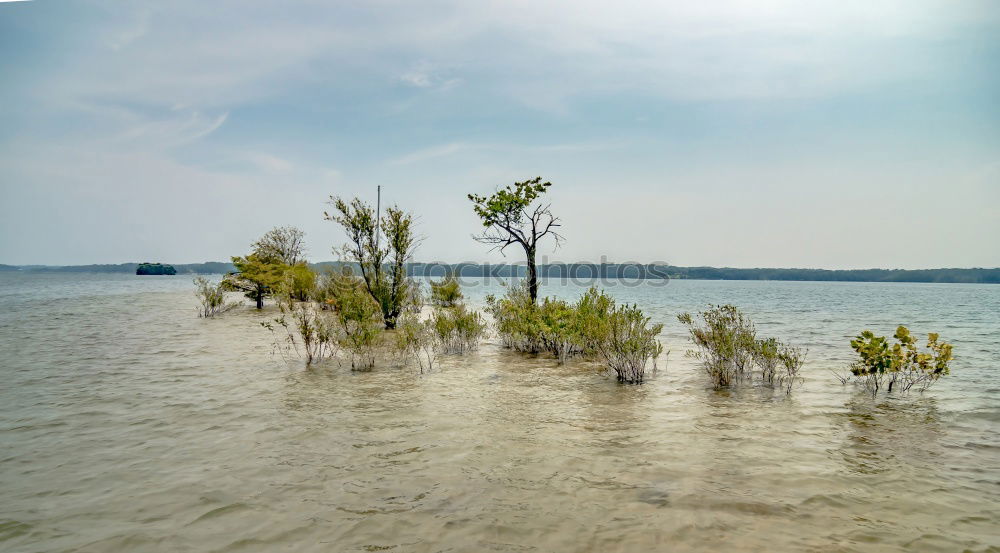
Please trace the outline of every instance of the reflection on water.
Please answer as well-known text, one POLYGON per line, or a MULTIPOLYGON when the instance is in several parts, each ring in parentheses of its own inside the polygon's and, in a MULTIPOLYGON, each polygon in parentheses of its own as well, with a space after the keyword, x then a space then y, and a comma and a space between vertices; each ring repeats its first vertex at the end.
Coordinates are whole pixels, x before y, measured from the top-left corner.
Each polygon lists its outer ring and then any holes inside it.
POLYGON ((842 415, 847 422, 848 432, 845 446, 842 452, 847 470, 863 474, 875 475, 890 472, 897 475, 902 471, 932 471, 937 469, 936 462, 942 455, 940 439, 943 432, 935 398, 921 395, 914 395, 903 398, 881 399, 874 401, 866 395, 858 395, 845 404, 846 412, 842 415))
POLYGON ((678 354, 643 386, 620 385, 586 362, 561 366, 551 359, 513 354, 487 343, 475 356, 447 357, 430 373, 389 367, 358 374, 332 363, 311 369, 273 357, 270 336, 255 323, 265 316, 247 310, 209 321, 196 319, 187 281, 118 279, 68 282, 47 276, 42 282, 0 280, 9 309, 0 314, 0 496, 0 549, 7 551, 740 551, 984 551, 998 544, 1000 449, 995 337, 1000 287, 931 287, 902 287, 912 303, 891 304, 880 285, 682 282, 654 290, 615 290, 668 323, 663 339, 676 353, 684 351, 683 330, 671 323, 674 314, 712 302, 737 301, 758 318, 762 330, 812 348, 805 383, 788 395, 761 387, 714 392, 693 362, 678 354), (954 374, 926 395, 876 401, 836 383, 825 370, 847 349, 844 338, 862 326, 890 328, 916 313, 933 313, 963 354, 954 374))

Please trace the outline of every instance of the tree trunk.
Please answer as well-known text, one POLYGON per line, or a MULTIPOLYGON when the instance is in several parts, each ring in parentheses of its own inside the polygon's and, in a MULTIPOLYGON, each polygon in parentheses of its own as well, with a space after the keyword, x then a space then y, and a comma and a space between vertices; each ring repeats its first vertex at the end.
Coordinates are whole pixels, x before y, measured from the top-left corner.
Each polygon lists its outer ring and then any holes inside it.
POLYGON ((532 304, 537 304, 538 285, 537 270, 534 248, 527 251, 528 286, 530 297, 532 304))
POLYGON ((256 309, 260 310, 263 308, 263 304, 264 294, 262 290, 258 288, 255 299, 256 301, 256 309))

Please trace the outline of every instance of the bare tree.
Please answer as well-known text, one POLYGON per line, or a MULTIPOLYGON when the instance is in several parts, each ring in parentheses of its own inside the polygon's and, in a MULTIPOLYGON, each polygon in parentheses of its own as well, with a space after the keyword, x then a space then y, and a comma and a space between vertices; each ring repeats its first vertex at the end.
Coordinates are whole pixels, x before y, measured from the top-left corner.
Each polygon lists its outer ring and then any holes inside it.
POLYGON ((259 257, 264 260, 283 263, 290 266, 305 260, 304 232, 293 226, 276 227, 269 231, 253 244, 252 248, 259 257))
POLYGON ((554 216, 550 209, 551 204, 535 203, 552 183, 542 181, 541 176, 532 179, 499 189, 489 197, 471 194, 467 196, 474 204, 475 213, 482 219, 485 229, 482 234, 472 236, 479 242, 491 245, 502 253, 505 248, 513 244, 518 244, 523 248, 527 258, 528 288, 532 303, 536 303, 538 292, 538 280, 536 260, 537 244, 543 237, 551 235, 558 248, 563 238, 555 229, 560 226, 558 217, 554 216))

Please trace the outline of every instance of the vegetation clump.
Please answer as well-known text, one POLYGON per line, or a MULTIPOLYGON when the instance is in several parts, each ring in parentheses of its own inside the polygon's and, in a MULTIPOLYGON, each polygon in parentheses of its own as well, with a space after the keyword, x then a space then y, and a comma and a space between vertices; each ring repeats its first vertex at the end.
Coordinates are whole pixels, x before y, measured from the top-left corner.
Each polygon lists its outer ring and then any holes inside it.
POLYGON ((276 227, 252 244, 252 251, 247 256, 236 256, 231 259, 237 271, 226 274, 223 280, 225 290, 243 292, 248 298, 254 301, 257 309, 262 309, 265 297, 274 297, 294 287, 297 277, 299 286, 307 285, 301 279, 309 280, 311 272, 304 259, 303 232, 293 227, 276 227))
POLYGON ((432 370, 440 352, 435 336, 433 326, 430 320, 421 320, 416 314, 408 313, 400 317, 395 333, 395 348, 398 364, 402 365, 411 359, 416 360, 422 374, 426 370, 432 370))
POLYGON ((575 303, 545 297, 539 306, 531 301, 529 285, 526 281, 509 287, 504 297, 487 296, 488 311, 493 317, 495 330, 503 346, 523 352, 549 352, 563 363, 573 356, 598 357, 620 382, 641 383, 645 375, 645 369, 651 360, 655 369, 656 358, 664 351, 657 338, 662 330, 662 324, 653 324, 636 305, 616 305, 612 298, 593 287, 575 303))
MULTIPOLYGON (((918 348, 917 341, 905 326, 899 326, 894 335, 896 342, 890 346, 889 341, 883 336, 876 336, 867 329, 851 341, 851 347, 858 353, 859 359, 849 367, 852 377, 875 397, 881 388, 891 393, 894 389, 904 393, 915 387, 923 392, 940 378, 950 373, 950 362, 953 358, 953 345, 940 341, 938 333, 929 333, 924 351, 918 348)), ((851 377, 846 377, 841 379, 845 382, 851 377)))
POLYGON ((715 388, 723 388, 746 382, 750 383, 757 381, 765 385, 780 387, 790 391, 805 360, 806 351, 783 343, 773 338, 758 339, 755 324, 734 305, 722 305, 713 307, 699 314, 703 325, 698 325, 690 313, 678 314, 678 320, 688 327, 690 339, 698 349, 689 351, 688 355, 701 361, 715 388))
POLYGON ((213 284, 206 278, 200 276, 193 279, 196 287, 195 295, 199 300, 200 306, 198 310, 199 317, 207 318, 216 316, 239 305, 237 302, 226 302, 226 289, 223 283, 213 284))
POLYGON ((444 279, 438 282, 431 281, 430 285, 431 289, 431 299, 433 304, 440 307, 453 307, 459 304, 463 300, 463 296, 458 278, 454 273, 449 272, 444 279))
POLYGON ((458 304, 452 307, 436 309, 430 319, 430 326, 433 331, 435 339, 442 353, 457 354, 463 354, 478 349, 480 339, 485 335, 487 326, 482 317, 478 312, 470 310, 463 304, 458 304))

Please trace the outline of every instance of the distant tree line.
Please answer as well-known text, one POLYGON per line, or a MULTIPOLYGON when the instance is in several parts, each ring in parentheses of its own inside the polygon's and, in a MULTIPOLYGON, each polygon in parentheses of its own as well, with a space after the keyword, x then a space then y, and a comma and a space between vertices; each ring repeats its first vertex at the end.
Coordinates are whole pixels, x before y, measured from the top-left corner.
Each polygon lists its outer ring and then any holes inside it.
MULTIPOLYGON (((844 270, 756 268, 681 267, 668 265, 607 263, 603 264, 572 263, 539 265, 537 269, 540 278, 592 278, 664 279, 818 281, 945 283, 1000 283, 1000 268, 950 268, 909 270, 895 269, 866 269, 844 270)), ((442 277, 452 272, 462 277, 476 277, 493 276, 498 277, 527 276, 526 265, 510 264, 445 264, 413 262, 406 264, 407 275, 442 277)), ((124 273, 135 273, 139 263, 63 266, 22 266, 0 265, 0 270, 7 271, 124 273)), ((226 262, 207 262, 194 264, 172 264, 179 274, 223 274, 234 271, 233 263, 226 262)), ((310 263, 314 270, 333 268, 354 264, 339 262, 310 263)))

